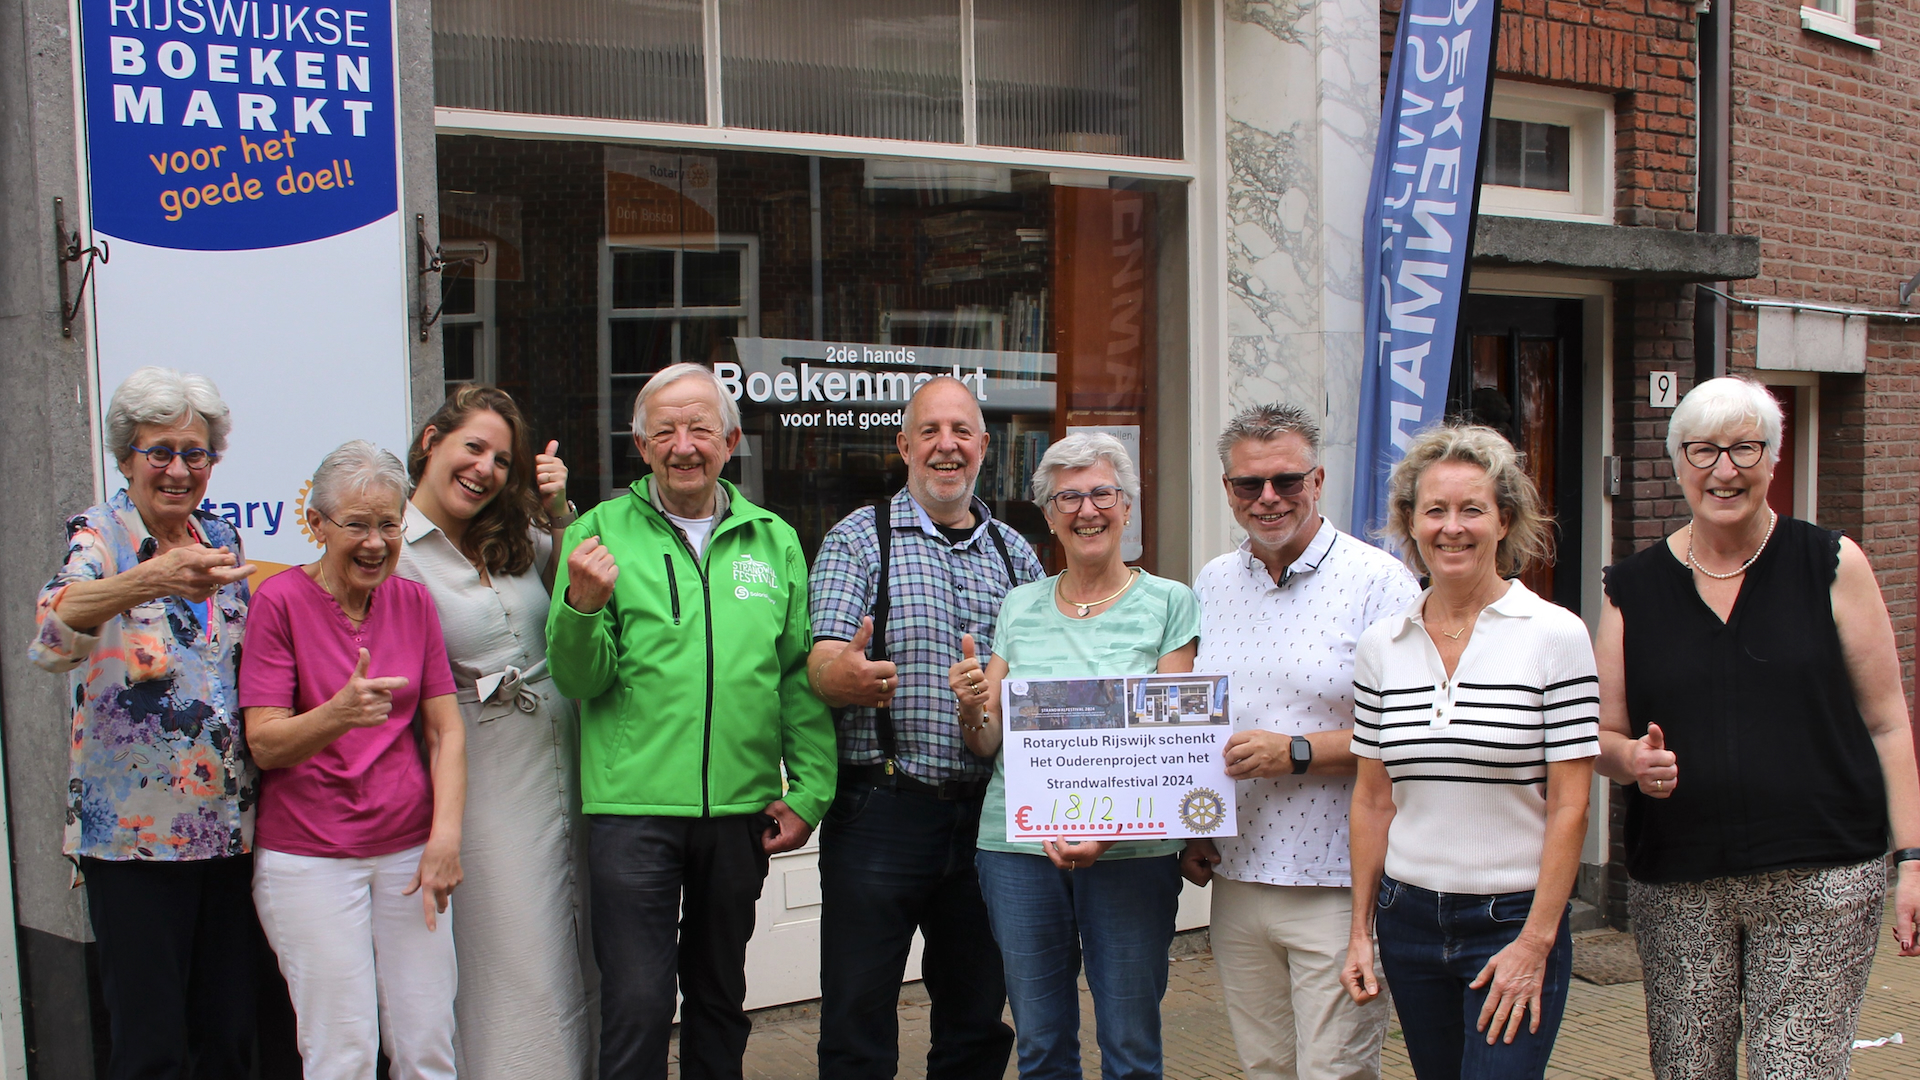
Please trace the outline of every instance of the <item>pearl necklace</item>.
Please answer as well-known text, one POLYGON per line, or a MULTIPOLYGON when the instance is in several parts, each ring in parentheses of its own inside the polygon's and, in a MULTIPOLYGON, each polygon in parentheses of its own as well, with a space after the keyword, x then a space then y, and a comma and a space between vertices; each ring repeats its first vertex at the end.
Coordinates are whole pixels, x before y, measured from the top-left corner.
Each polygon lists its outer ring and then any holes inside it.
POLYGON ((1715 573, 1708 570, 1696 560, 1694 550, 1694 528, 1691 522, 1688 527, 1689 539, 1686 559, 1689 565, 1702 574, 1716 580, 1727 580, 1744 574, 1754 563, 1765 549, 1777 523, 1778 514, 1770 509, 1770 522, 1766 533, 1755 552, 1733 571, 1726 573, 1715 573))

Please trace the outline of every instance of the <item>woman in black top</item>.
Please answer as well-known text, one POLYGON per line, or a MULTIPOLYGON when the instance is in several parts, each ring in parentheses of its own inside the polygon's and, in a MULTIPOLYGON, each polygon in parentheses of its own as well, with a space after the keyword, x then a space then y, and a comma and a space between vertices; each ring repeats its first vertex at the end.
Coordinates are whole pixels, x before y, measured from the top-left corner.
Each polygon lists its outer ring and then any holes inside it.
POLYGON ((1780 407, 1763 387, 1746 379, 1720 377, 1691 390, 1672 417, 1667 446, 1693 518, 1686 528, 1609 569, 1596 651, 1601 683, 1601 772, 1630 786, 1626 834, 1632 918, 1643 963, 1652 1065, 1659 1078, 1732 1077, 1744 1018, 1749 1074, 1754 1079, 1844 1077, 1878 933, 1887 879, 1883 859, 1891 838, 1899 868, 1895 933, 1903 956, 1920 955, 1920 785, 1890 619, 1864 552, 1841 534, 1772 512, 1766 501, 1783 427, 1780 407))

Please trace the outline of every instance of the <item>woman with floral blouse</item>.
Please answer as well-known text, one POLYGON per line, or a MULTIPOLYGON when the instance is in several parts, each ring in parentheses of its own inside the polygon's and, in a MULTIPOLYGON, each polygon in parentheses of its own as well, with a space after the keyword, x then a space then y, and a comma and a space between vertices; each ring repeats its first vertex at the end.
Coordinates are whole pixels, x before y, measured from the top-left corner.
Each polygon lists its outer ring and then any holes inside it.
POLYGON ((67 556, 38 597, 32 661, 49 671, 70 673, 72 713, 67 823, 63 848, 84 874, 111 1034, 110 1079, 182 1075, 191 1053, 201 1078, 247 1077, 252 1057, 256 923, 251 900, 251 827, 258 782, 242 734, 236 695, 238 650, 249 601, 249 574, 234 525, 199 508, 230 431, 230 413, 211 380, 149 366, 133 373, 115 392, 106 417, 107 437, 127 487, 67 521, 67 556))

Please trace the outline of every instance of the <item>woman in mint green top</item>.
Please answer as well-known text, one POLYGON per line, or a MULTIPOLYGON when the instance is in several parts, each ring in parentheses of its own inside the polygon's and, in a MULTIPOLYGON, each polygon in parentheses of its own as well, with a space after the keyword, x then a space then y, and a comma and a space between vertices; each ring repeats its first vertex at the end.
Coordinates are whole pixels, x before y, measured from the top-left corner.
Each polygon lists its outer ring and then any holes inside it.
POLYGON ((1098 1018, 1097 1035, 1105 1080, 1162 1076, 1159 1004, 1167 987, 1167 958, 1181 886, 1178 862, 1182 841, 1046 841, 1040 844, 1005 841, 1005 790, 999 684, 1004 678, 1103 677, 1191 671, 1197 647, 1201 613, 1190 588, 1124 565, 1121 539, 1140 484, 1124 447, 1110 435, 1080 433, 1056 443, 1045 453, 1032 481, 1033 494, 1067 558, 1062 574, 1015 588, 1007 595, 996 623, 994 652, 983 668, 966 637, 963 660, 949 671, 968 745, 976 753, 996 760, 982 815, 977 866, 994 933, 1003 955, 1022 1080, 1080 1080, 1078 981, 1083 959, 1098 1018))

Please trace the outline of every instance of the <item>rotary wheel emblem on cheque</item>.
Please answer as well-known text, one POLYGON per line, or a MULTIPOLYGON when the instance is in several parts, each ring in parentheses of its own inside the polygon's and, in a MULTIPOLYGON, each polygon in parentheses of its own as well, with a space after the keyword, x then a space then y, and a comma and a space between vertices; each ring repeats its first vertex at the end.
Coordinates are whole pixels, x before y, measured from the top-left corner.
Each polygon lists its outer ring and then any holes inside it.
POLYGON ((1220 795, 1208 788, 1193 788, 1183 798, 1179 807, 1179 815, 1183 824, 1196 833, 1209 833, 1220 827, 1224 814, 1224 805, 1220 795))

